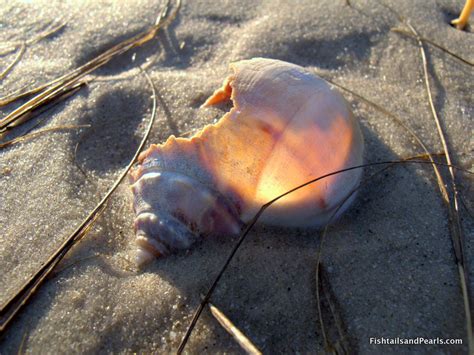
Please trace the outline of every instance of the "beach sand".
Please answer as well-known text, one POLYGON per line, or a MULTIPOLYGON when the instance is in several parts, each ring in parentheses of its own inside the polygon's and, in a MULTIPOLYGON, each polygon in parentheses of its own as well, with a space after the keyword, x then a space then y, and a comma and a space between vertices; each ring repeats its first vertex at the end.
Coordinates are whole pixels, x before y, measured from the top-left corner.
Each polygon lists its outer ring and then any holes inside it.
MULTIPOLYGON (((40 128, 88 124, 90 128, 48 133, 0 151, 0 303, 6 302, 92 210, 132 158, 151 116, 151 88, 137 67, 145 65, 158 91, 158 115, 148 143, 161 143, 170 135, 190 135, 215 120, 225 112, 216 108, 198 108, 221 83, 232 61, 260 56, 291 61, 351 89, 396 114, 419 134, 431 152, 443 152, 428 103, 419 48, 414 40, 390 30, 404 25, 377 1, 312 1, 188 1, 184 2, 176 20, 150 42, 115 59, 97 71, 87 87, 43 114, 40 128)), ((447 217, 431 167, 408 165, 395 167, 363 186, 353 207, 329 229, 323 245, 322 258, 352 352, 368 353, 395 352, 467 352, 464 310, 447 217), (462 338, 463 345, 372 345, 369 339, 378 338, 462 338)), ((92 231, 69 254, 0 339, 0 354, 22 351, 31 353, 170 352, 176 349, 203 294, 207 291, 237 239, 232 237, 206 239, 189 251, 157 260, 140 273, 129 271, 124 258, 134 237, 131 191, 126 181, 120 185, 92 231)), ((258 226, 251 232, 221 280, 211 300, 265 353, 315 353, 323 350, 323 339, 318 320, 315 275, 317 249, 321 240, 321 231, 258 226)), ((75 68, 111 46, 152 25, 163 2, 157 1, 3 1, 0 7, 0 45, 33 38, 54 21, 67 20, 67 26, 51 36, 27 47, 23 57, 0 83, 0 97, 27 85, 44 83, 75 68)), ((473 131, 472 68, 438 49, 427 45, 434 101, 444 127, 455 164, 472 170, 473 131)), ((439 0, 435 2, 404 0, 387 2, 416 27, 420 34, 473 62, 474 37, 471 31, 460 32, 448 24, 462 8, 462 1, 439 0)), ((389 117, 344 92, 361 124, 365 138, 366 162, 396 159, 423 153, 406 131, 389 117)), ((185 349, 191 353, 239 353, 241 349, 205 309, 185 349)), ((465 207, 461 207, 467 260, 473 260, 474 224, 465 207)), ((457 173, 461 194, 472 216, 472 183, 465 174, 457 173)), ((14 53, 0 57, 0 68, 4 68, 16 57, 14 53)), ((15 103, 2 109, 2 118, 16 107, 15 103)), ((473 277, 472 261, 466 266, 473 277)))

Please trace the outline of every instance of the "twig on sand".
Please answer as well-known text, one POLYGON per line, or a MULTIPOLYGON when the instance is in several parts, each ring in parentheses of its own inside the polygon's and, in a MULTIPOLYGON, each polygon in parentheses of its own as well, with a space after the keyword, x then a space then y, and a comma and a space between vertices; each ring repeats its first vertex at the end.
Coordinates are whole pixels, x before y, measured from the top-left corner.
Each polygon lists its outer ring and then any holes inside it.
POLYGON ((325 78, 329 83, 342 89, 354 96, 360 99, 374 108, 383 113, 392 119, 402 127, 412 136, 428 157, 428 158, 432 163, 433 170, 437 179, 440 192, 443 198, 447 198, 448 194, 438 167, 435 163, 433 156, 429 151, 427 147, 421 139, 412 128, 397 116, 391 112, 387 110, 380 105, 349 89, 326 78, 325 78))
POLYGON ((40 130, 27 134, 2 143, 0 143, 0 149, 4 148, 8 146, 22 142, 28 139, 32 139, 33 138, 49 132, 59 131, 66 130, 75 130, 83 128, 88 128, 91 126, 89 125, 61 125, 63 126, 58 126, 40 130))
POLYGON ((19 347, 17 353, 19 355, 25 354, 25 346, 28 334, 27 330, 25 330, 22 336, 21 342, 19 347))
MULTIPOLYGON (((65 88, 56 96, 42 106, 36 109, 25 114, 21 119, 16 122, 13 126, 17 125, 32 119, 34 117, 38 117, 39 115, 55 106, 61 102, 72 96, 80 90, 84 86, 88 83, 82 80, 81 80, 73 85, 65 88)), ((32 130, 36 128, 43 120, 39 119, 30 128, 23 132, 17 137, 12 141, 16 141, 11 143, 7 142, 0 144, 0 149, 19 140, 32 130)), ((6 131, 0 134, 0 139, 7 137, 10 131, 6 131)))
POLYGON ((416 40, 420 39, 423 42, 425 42, 439 49, 452 56, 458 60, 470 66, 474 66, 474 63, 449 50, 443 46, 438 44, 432 40, 429 39, 421 36, 418 37, 411 32, 406 30, 402 28, 392 28, 391 31, 397 33, 401 34, 414 39, 416 40))
MULTIPOLYGON (((26 89, 31 83, 14 91, 14 92, 8 94, 0 98, 0 107, 5 106, 14 102, 17 100, 24 98, 37 93, 54 84, 55 84, 64 79, 64 76, 52 80, 46 83, 40 85, 31 89, 26 89)), ((87 79, 84 80, 87 81, 87 79)))
POLYGON ((211 312, 214 317, 224 329, 228 332, 247 354, 257 355, 262 354, 260 350, 246 337, 244 333, 240 330, 226 317, 224 313, 211 303, 209 305, 211 312))
MULTIPOLYGON (((340 314, 332 291, 327 273, 322 263, 317 263, 316 280, 316 286, 318 289, 318 295, 320 291, 322 291, 332 320, 335 327, 334 333, 337 333, 335 341, 329 341, 329 335, 324 331, 324 336, 325 350, 327 353, 342 354, 347 354, 351 353, 348 344, 348 340, 345 331, 341 315, 340 314)), ((319 317, 321 326, 324 327, 323 323, 322 308, 320 303, 318 303, 318 307, 320 310, 319 317)), ((318 296, 318 302, 320 301, 318 296)))
POLYGON ((25 90, 36 81, 32 80, 27 84, 9 93, 2 97, 0 97, 0 107, 7 105, 17 100, 18 99, 28 95, 25 90))
POLYGON ((20 47, 16 56, 12 62, 0 73, 0 80, 4 79, 13 68, 16 65, 23 55, 26 49, 26 45, 23 43, 20 47))
POLYGON ((136 35, 112 47, 80 67, 73 70, 60 78, 58 82, 48 87, 43 91, 0 120, 0 132, 3 132, 11 128, 13 124, 29 112, 43 105, 58 95, 61 91, 75 83, 86 75, 107 63, 113 58, 147 42, 154 38, 160 29, 166 26, 174 20, 180 8, 181 1, 177 0, 173 13, 168 14, 169 6, 169 0, 154 25, 147 30, 136 35))
POLYGON ((56 25, 54 25, 42 32, 36 36, 25 41, 19 41, 11 43, 5 43, 0 49, 0 56, 6 55, 15 51, 22 46, 28 46, 36 43, 51 36, 62 29, 67 25, 67 20, 56 25))
MULTIPOLYGON (((450 183, 452 191, 452 200, 449 195, 444 199, 449 215, 449 223, 454 252, 458 269, 462 294, 464 303, 466 321, 466 325, 469 353, 474 353, 474 340, 470 300, 471 292, 469 285, 468 273, 465 268, 466 264, 464 249, 464 235, 461 225, 459 207, 459 196, 454 169, 449 168, 450 179, 450 183)), ((447 143, 446 136, 432 98, 432 94, 429 79, 428 64, 424 47, 422 41, 414 27, 410 24, 406 23, 417 40, 422 60, 425 85, 431 112, 436 125, 440 140, 442 144, 447 164, 451 166, 452 162, 451 154, 447 143)))
MULTIPOLYGON (((346 202, 352 196, 363 186, 377 176, 396 165, 394 164, 388 164, 388 165, 367 177, 356 186, 343 201, 341 201, 331 216, 328 222, 325 226, 321 235, 319 246, 317 250, 315 279, 316 277, 316 297, 318 312, 318 317, 325 347, 325 351, 329 353, 349 353, 349 347, 348 340, 345 334, 342 318, 336 311, 335 303, 332 299, 330 292, 330 287, 329 280, 322 269, 321 257, 323 249, 324 241, 326 237, 329 226, 338 212, 346 202), (338 335, 337 341, 330 341, 325 325, 324 320, 323 311, 320 293, 320 289, 323 291, 338 335)), ((429 159, 432 155, 423 154, 403 159, 406 161, 421 159, 429 159)))
MULTIPOLYGON (((474 339, 471 308, 471 293, 468 275, 465 268, 466 262, 464 251, 464 234, 461 226, 459 206, 459 192, 456 185, 454 170, 449 168, 450 179, 450 184, 452 191, 452 200, 446 188, 447 184, 445 184, 443 177, 439 174, 435 165, 433 165, 436 175, 442 199, 448 211, 448 223, 460 280, 461 293, 463 298, 465 318, 469 353, 474 355, 474 339)), ((386 4, 381 3, 381 5, 390 10, 398 19, 402 23, 408 27, 412 35, 416 40, 419 48, 422 61, 424 80, 430 109, 437 128, 438 134, 443 147, 446 160, 448 166, 452 166, 452 161, 445 134, 438 115, 432 98, 432 94, 429 79, 428 63, 425 50, 422 39, 414 27, 400 14, 394 9, 386 4)))
POLYGON ((156 117, 156 108, 157 104, 155 87, 149 75, 144 70, 144 74, 151 87, 153 93, 152 98, 153 104, 151 117, 148 126, 139 146, 130 162, 113 184, 106 194, 94 209, 80 225, 63 243, 31 278, 23 285, 19 291, 4 304, 2 306, 0 312, 0 334, 4 332, 10 322, 27 302, 55 267, 63 258, 70 249, 81 239, 85 236, 99 216, 104 210, 110 197, 125 177, 132 166, 138 157, 150 133, 156 117))

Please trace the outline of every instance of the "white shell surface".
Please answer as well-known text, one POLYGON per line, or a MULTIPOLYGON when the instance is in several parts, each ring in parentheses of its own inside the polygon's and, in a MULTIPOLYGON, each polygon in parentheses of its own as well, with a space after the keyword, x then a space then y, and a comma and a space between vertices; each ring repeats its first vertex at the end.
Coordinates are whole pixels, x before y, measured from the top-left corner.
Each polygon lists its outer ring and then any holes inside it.
MULTIPOLYGON (((214 97, 230 90, 234 107, 216 126, 207 128, 202 134, 202 139, 208 147, 206 158, 212 168, 220 191, 240 192, 242 220, 247 221, 265 203, 293 188, 319 176, 363 163, 363 139, 358 125, 342 96, 334 90, 322 79, 305 71, 302 67, 278 60, 255 58, 231 64, 233 75, 227 78, 222 89, 215 92, 214 97)), ((325 223, 332 213, 359 181, 361 169, 326 178, 279 200, 262 215, 262 221, 275 225, 300 226, 317 226, 325 223)), ((213 96, 206 103, 213 103, 213 96)))
MULTIPOLYGON (((363 140, 358 124, 354 119, 344 99, 323 80, 307 72, 301 67, 278 60, 256 58, 231 64, 232 73, 204 105, 211 105, 230 98, 234 107, 214 125, 207 126, 197 135, 189 139, 170 137, 163 145, 153 145, 139 157, 140 165, 131 172, 138 226, 137 234, 141 239, 154 238, 168 245, 167 250, 186 248, 192 243, 187 231, 205 235, 220 232, 231 234, 238 232, 241 221, 247 222, 263 204, 293 188, 322 175, 361 164, 363 159, 363 140), (157 228, 145 226, 150 223, 166 223, 172 216, 186 225, 186 230, 174 229, 182 236, 178 239, 156 235, 157 228), (146 219, 139 216, 146 212, 146 219), (205 221, 212 215, 212 222, 205 221)), ((329 177, 301 189, 279 200, 262 214, 261 221, 268 224, 291 226, 319 226, 327 222, 337 208, 348 196, 360 179, 362 172, 358 169, 329 177)), ((349 198, 337 214, 341 213, 351 203, 349 198)), ((152 248, 154 254, 162 254, 161 246, 152 248)))

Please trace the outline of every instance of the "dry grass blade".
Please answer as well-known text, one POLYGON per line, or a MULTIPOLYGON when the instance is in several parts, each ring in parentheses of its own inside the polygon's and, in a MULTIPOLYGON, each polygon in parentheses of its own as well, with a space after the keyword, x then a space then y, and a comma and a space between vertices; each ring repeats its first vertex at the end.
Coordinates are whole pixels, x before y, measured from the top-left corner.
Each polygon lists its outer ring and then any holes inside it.
MULTIPOLYGON (((465 310, 467 336, 469 352, 472 354, 474 353, 474 337, 473 332, 471 308, 470 304, 471 300, 471 294, 469 285, 468 274, 465 269, 466 263, 463 244, 465 242, 460 220, 459 203, 459 197, 454 170, 450 168, 448 169, 451 179, 451 186, 453 194, 452 202, 449 196, 446 203, 449 213, 449 223, 451 232, 451 236, 458 269, 465 310)), ((408 23, 406 23, 417 40, 422 60, 424 77, 425 84, 430 108, 433 116, 444 151, 447 164, 451 166, 452 162, 451 156, 447 142, 445 133, 442 126, 433 101, 429 78, 428 65, 425 51, 422 40, 413 26, 408 23)))
POLYGON ((26 45, 23 43, 20 47, 18 53, 12 62, 8 65, 6 69, 0 73, 0 80, 4 79, 13 68, 16 65, 23 55, 26 49, 26 45))
MULTIPOLYGON (((334 328, 332 331, 336 339, 330 341, 328 340, 329 336, 325 339, 326 347, 325 351, 337 354, 346 354, 350 353, 346 335, 345 334, 343 322, 338 310, 334 295, 332 291, 327 273, 322 263, 318 264, 316 277, 317 281, 318 292, 322 291, 330 314, 328 316, 333 320, 334 328)), ((320 322, 323 318, 321 313, 320 322)))
POLYGON ((10 323, 18 313, 42 284, 48 276, 75 243, 79 239, 89 231, 95 221, 103 211, 106 205, 103 205, 94 210, 91 217, 82 224, 63 244, 48 260, 22 287, 18 292, 3 305, 0 311, 0 335, 3 335, 10 323))
MULTIPOLYGON (((318 248, 316 260, 316 297, 318 312, 318 316, 326 352, 339 354, 340 353, 348 353, 348 346, 347 341, 342 323, 342 319, 336 311, 335 303, 332 299, 332 295, 329 295, 329 290, 330 286, 328 277, 323 283, 321 278, 322 272, 321 268, 322 266, 321 259, 324 242, 328 228, 334 218, 340 209, 352 195, 358 191, 361 187, 378 175, 379 175, 395 165, 396 164, 389 164, 389 165, 372 174, 359 183, 350 193, 346 198, 342 200, 333 213, 328 222, 325 226, 321 235, 320 243, 318 248), (323 310, 320 293, 320 289, 324 291, 327 304, 331 314, 332 323, 336 329, 337 337, 336 341, 329 341, 329 337, 324 322, 323 310)), ((406 158, 403 160, 405 161, 428 158, 432 155, 422 155, 406 158)))
POLYGON ((33 138, 49 132, 52 132, 66 130, 75 130, 83 128, 88 128, 91 126, 89 125, 65 125, 61 126, 58 126, 45 129, 30 133, 16 138, 6 142, 0 143, 0 149, 4 148, 8 146, 22 142, 28 139, 32 139, 33 138))
MULTIPOLYGON (((373 102, 345 87, 326 78, 325 79, 333 85, 342 89, 357 97, 388 116, 403 127, 416 141, 425 152, 433 164, 432 165, 438 184, 443 201, 449 206, 451 204, 446 186, 437 166, 434 161, 433 157, 419 136, 405 123, 398 117, 381 106, 373 102)), ((406 24, 406 19, 391 7, 383 3, 380 3, 397 17, 399 21, 406 24)), ((412 32, 409 34, 417 39, 422 49, 422 54, 426 60, 422 43, 422 39, 411 26, 412 32)), ((446 50, 449 53, 461 60, 464 59, 446 50)), ((433 41, 432 44, 438 46, 433 41)), ((442 46, 438 47, 445 50, 442 46)), ((429 82, 427 82, 428 87, 429 89, 429 82)))
POLYGON ((0 97, 0 107, 6 106, 7 105, 17 100, 18 99, 28 95, 29 94, 25 94, 26 90, 30 85, 34 84, 34 81, 31 81, 30 83, 23 86, 9 93, 2 97, 0 97))
MULTIPOLYGON (((395 164, 390 164, 361 181, 358 186, 354 188, 350 194, 340 203, 323 230, 320 243, 317 254, 316 269, 316 295, 318 311, 318 316, 325 346, 327 352, 339 354, 342 353, 349 353, 347 341, 344 330, 342 319, 336 311, 337 307, 332 299, 333 297, 330 291, 330 285, 329 280, 322 269, 321 257, 323 248, 323 243, 327 234, 328 228, 332 220, 344 203, 358 190, 369 181, 392 167, 395 164), (320 289, 323 291, 337 332, 338 338, 336 341, 329 341, 329 337, 327 333, 324 321, 322 304, 320 294, 320 289)), ((427 154, 422 154, 404 159, 406 161, 421 159, 427 159, 431 160, 434 155, 445 155, 441 153, 433 154, 429 153, 427 154)))
MULTIPOLYGON (((419 39, 424 42, 428 43, 433 46, 441 50, 457 59, 462 62, 470 66, 474 66, 474 63, 452 52, 446 48, 429 39, 420 36, 419 39)), ((407 36, 416 40, 417 40, 417 38, 413 33, 401 28, 394 28, 390 31, 397 33, 407 36)))
MULTIPOLYGON (((52 85, 57 83, 64 79, 65 75, 64 76, 57 78, 33 88, 27 90, 27 87, 34 83, 31 83, 3 97, 0 97, 0 108, 14 102, 19 99, 27 97, 37 93, 52 85)), ((82 79, 86 82, 91 81, 98 82, 102 82, 122 80, 127 80, 138 74, 136 73, 129 73, 131 74, 113 76, 113 77, 102 78, 98 78, 94 76, 87 76, 82 79)), ((141 66, 145 70, 149 67, 155 63, 155 60, 152 60, 141 66)))
POLYGON ((34 44, 54 34, 66 26, 67 22, 65 21, 53 26, 49 29, 46 30, 39 34, 35 37, 28 40, 12 43, 6 44, 3 49, 0 49, 0 57, 10 53, 15 51, 23 45, 27 45, 26 46, 34 44))
POLYGON ((25 330, 23 334, 21 342, 19 347, 17 353, 19 355, 25 354, 25 345, 27 337, 28 334, 26 330, 25 330))
POLYGON ((4 304, 2 306, 0 312, 0 333, 4 332, 10 322, 31 297, 54 268, 62 259, 71 248, 75 244, 84 236, 105 208, 107 201, 122 181, 138 157, 150 133, 156 117, 156 108, 157 104, 155 87, 151 79, 146 72, 143 72, 147 80, 151 87, 153 94, 152 98, 153 102, 152 113, 148 126, 139 146, 130 162, 96 207, 81 224, 63 243, 33 276, 23 285, 19 291, 4 304))
MULTIPOLYGON (((442 198, 448 210, 448 219, 451 237, 458 270, 466 320, 466 325, 469 353, 474 354, 474 337, 472 323, 472 316, 470 303, 471 299, 470 285, 468 279, 468 275, 465 269, 465 259, 463 247, 463 242, 464 238, 460 221, 458 197, 460 196, 455 182, 454 169, 449 169, 453 194, 453 200, 449 197, 444 180, 440 174, 436 172, 435 166, 433 164, 436 174, 439 188, 441 192, 442 198)), ((444 151, 445 156, 447 163, 446 165, 451 166, 451 159, 444 132, 433 101, 429 80, 428 65, 425 50, 422 39, 414 27, 407 22, 404 17, 388 5, 382 3, 380 4, 388 9, 404 24, 410 29, 412 35, 416 40, 420 51, 422 62, 424 78, 429 104, 438 132, 444 151)))
POLYGON ((176 7, 172 13, 168 15, 169 1, 158 17, 156 23, 147 30, 136 35, 112 47, 80 67, 75 69, 61 77, 60 81, 52 85, 9 114, 4 118, 0 120, 0 132, 4 131, 10 128, 12 124, 29 112, 41 106, 59 94, 65 88, 69 87, 88 74, 107 63, 113 58, 128 51, 133 48, 140 46, 154 38, 160 29, 168 25, 176 16, 180 8, 181 1, 177 0, 176 7))
MULTIPOLYGON (((44 104, 44 105, 35 110, 30 112, 22 117, 21 119, 14 124, 20 124, 25 121, 29 120, 34 116, 39 116, 39 115, 55 106, 64 100, 72 96, 80 90, 84 86, 88 83, 81 80, 72 86, 65 88, 60 94, 44 104)), ((22 136, 28 133, 35 128, 42 122, 39 119, 34 125, 24 132, 18 137, 9 142, 7 142, 0 144, 0 149, 6 146, 16 142, 16 140, 20 140, 22 136)), ((9 131, 4 131, 6 132, 0 133, 0 139, 4 139, 9 133, 9 131)))
MULTIPOLYGON (((330 218, 329 222, 325 226, 322 233, 316 260, 316 270, 315 274, 316 284, 316 296, 318 312, 318 316, 326 352, 337 354, 345 354, 350 353, 348 341, 344 331, 345 327, 342 318, 337 310, 336 301, 331 289, 329 280, 321 262, 321 258, 324 242, 329 226, 339 210, 349 198, 368 182, 377 176, 396 165, 392 163, 372 174, 359 183, 350 193, 338 206, 330 218), (338 338, 334 341, 330 341, 324 320, 322 303, 320 293, 321 289, 324 293, 325 299, 329 309, 333 326, 338 338)), ((437 153, 435 154, 428 153, 414 156, 403 159, 404 162, 413 161, 419 159, 426 159, 430 160, 435 155, 445 155, 437 153)))
MULTIPOLYGON (((351 167, 326 174, 314 179, 310 180, 305 183, 294 188, 276 197, 262 206, 254 216, 247 224, 240 234, 239 238, 229 254, 220 270, 195 312, 183 338, 177 350, 177 355, 182 353, 197 322, 205 306, 209 301, 211 296, 216 288, 225 271, 248 234, 257 222, 266 209, 274 203, 284 197, 292 193, 316 182, 331 176, 342 173, 371 166, 384 165, 410 164, 426 164, 433 165, 432 161, 412 160, 402 159, 404 160, 395 160, 369 163, 351 167)), ((474 172, 454 166, 452 167, 456 169, 474 175, 474 172)), ((435 164, 446 167, 450 165, 435 162, 435 164)))
MULTIPOLYGON (((356 188, 354 188, 348 196, 341 202, 332 215, 329 221, 325 226, 321 237, 316 259, 316 297, 318 312, 318 317, 323 337, 323 340, 326 352, 338 354, 337 349, 342 350, 341 353, 348 353, 345 342, 346 338, 342 326, 342 320, 336 314, 335 307, 330 297, 325 293, 328 293, 329 283, 328 278, 325 283, 321 282, 322 278, 321 279, 322 267, 321 258, 324 242, 328 227, 332 220, 339 210, 344 204, 363 184, 359 184, 356 188), (320 293, 321 288, 324 291, 333 322, 330 324, 335 324, 339 338, 335 341, 330 341, 324 320, 322 303, 320 293)), ((380 171, 384 171, 389 167, 386 167, 380 171)), ((369 179, 373 177, 372 175, 369 179)))
POLYGON ((65 22, 60 22, 59 24, 51 26, 51 28, 44 31, 34 38, 26 41, 26 45, 31 45, 36 43, 44 39, 49 37, 59 31, 67 25, 67 21, 63 21, 65 22))
POLYGON ((238 329, 225 315, 225 314, 212 304, 210 302, 209 305, 212 314, 219 323, 234 339, 242 348, 247 354, 257 355, 258 354, 262 354, 260 350, 245 336, 243 332, 238 329))
POLYGON ((65 79, 65 74, 64 76, 57 78, 46 83, 38 86, 31 89, 25 90, 29 85, 21 88, 12 93, 0 98, 0 108, 14 102, 19 99, 27 97, 37 93, 52 85, 57 83, 65 79))
POLYGON ((440 192, 444 200, 448 200, 448 193, 444 183, 438 167, 435 163, 433 156, 429 151, 427 147, 421 139, 412 128, 405 123, 405 122, 395 115, 381 106, 369 100, 363 96, 341 85, 334 82, 327 78, 323 78, 327 81, 333 85, 347 92, 373 107, 379 111, 383 113, 392 119, 402 127, 414 138, 417 143, 423 150, 433 164, 432 165, 435 175, 437 179, 440 192))

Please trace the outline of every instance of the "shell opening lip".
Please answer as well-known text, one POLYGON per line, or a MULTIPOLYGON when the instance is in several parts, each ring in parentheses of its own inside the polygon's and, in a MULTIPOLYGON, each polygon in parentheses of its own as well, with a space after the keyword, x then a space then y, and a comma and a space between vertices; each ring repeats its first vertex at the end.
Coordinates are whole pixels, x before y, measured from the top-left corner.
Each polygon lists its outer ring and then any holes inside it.
POLYGON ((232 99, 232 102, 235 102, 233 97, 234 91, 232 85, 235 78, 233 74, 230 74, 224 81, 221 87, 214 91, 214 92, 201 106, 201 108, 212 106, 232 99))

